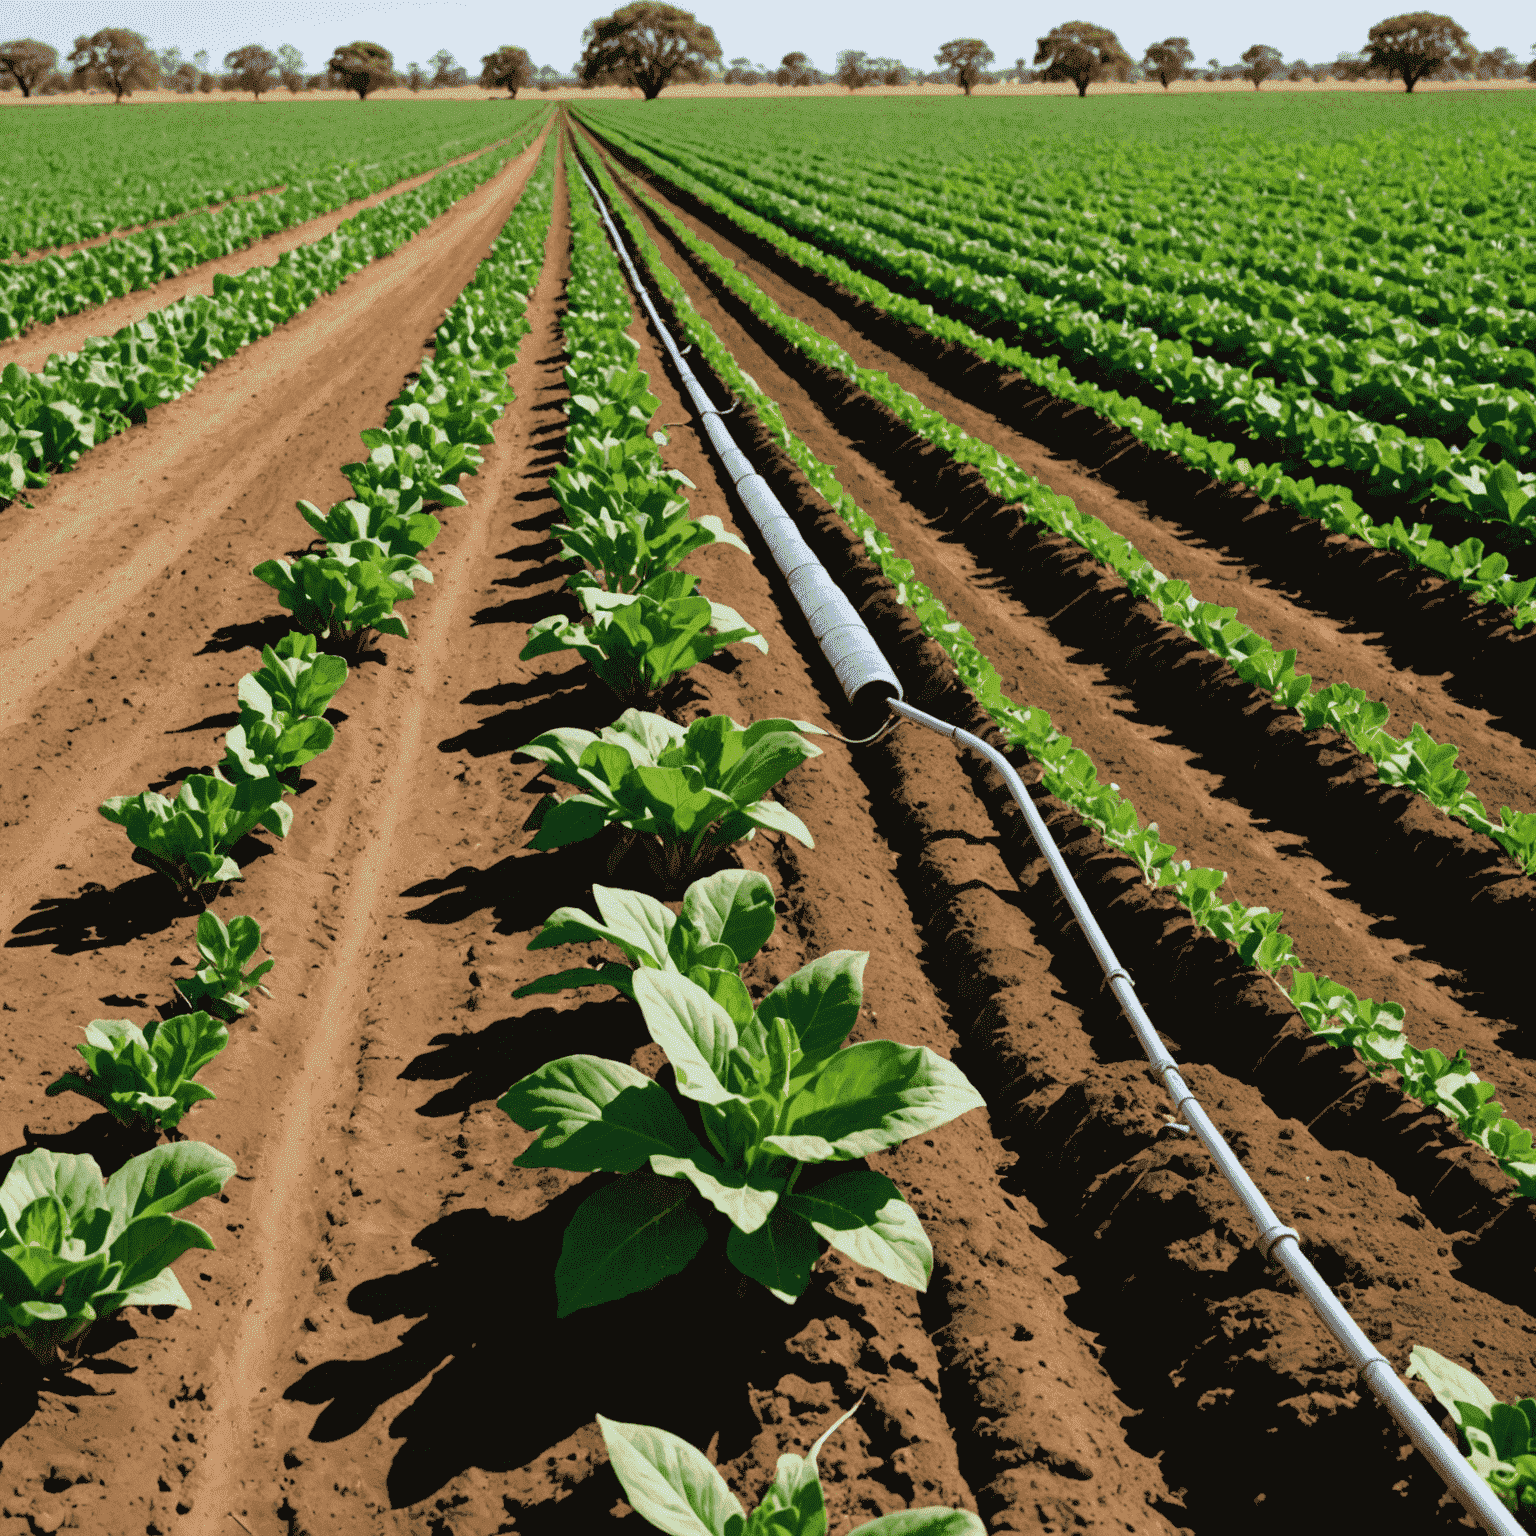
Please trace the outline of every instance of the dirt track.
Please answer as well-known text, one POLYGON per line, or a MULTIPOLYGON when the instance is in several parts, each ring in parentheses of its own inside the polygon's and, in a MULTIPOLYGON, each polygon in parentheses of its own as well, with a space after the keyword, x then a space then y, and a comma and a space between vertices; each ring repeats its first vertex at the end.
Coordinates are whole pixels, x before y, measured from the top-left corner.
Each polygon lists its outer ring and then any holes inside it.
MULTIPOLYGON (((954 1056, 992 1105, 882 1160, 924 1217, 938 1265, 924 1297, 832 1260, 794 1310, 763 1297, 711 1258, 653 1292, 554 1324, 550 1270, 580 1179, 510 1165, 526 1139, 493 1105, 507 1084, 553 1054, 584 1050, 658 1066, 629 1009, 581 993, 511 1004, 509 991, 552 966, 524 946, 548 912, 602 880, 602 847, 530 855, 522 828, 543 781, 513 749, 551 725, 606 723, 617 707, 573 668, 516 661, 527 627, 562 603, 546 481, 563 433, 560 316, 568 228, 560 200, 499 440, 432 553, 436 581, 406 609, 413 636, 361 667, 339 697, 337 745, 315 764, 289 839, 254 857, 219 910, 257 915, 277 959, 273 989, 208 1075, 219 1096, 186 1125, 237 1160, 226 1205, 190 1210, 220 1244, 181 1263, 194 1310, 97 1329, 74 1396, 9 1392, 0 1405, 8 1533, 28 1514, 106 1533, 252 1531, 532 1533, 639 1526, 602 1465, 593 1412, 666 1425, 713 1450, 747 1498, 867 1386, 870 1399, 824 1455, 835 1531, 910 1501, 978 1507, 994 1531, 1216 1532, 1287 1530, 1320 1480, 1340 1487, 1339 1526, 1385 1514, 1412 1532, 1454 1528, 1425 1464, 1398 1460, 1399 1441, 1304 1312, 1252 1255, 1242 1220, 1166 1112, 997 790, 941 740, 906 727, 873 749, 827 748, 782 787, 819 846, 746 846, 781 894, 779 930, 747 975, 757 989, 837 946, 871 950, 858 1037, 886 1034, 954 1056)), ((213 761, 236 679, 284 627, 248 567, 307 533, 290 503, 343 495, 339 474, 508 211, 527 157, 423 234, 56 481, 6 537, 42 540, 39 574, 7 610, 17 634, 73 633, 19 671, 25 714, 0 742, 6 782, 45 778, 7 832, 5 1121, 85 1149, 99 1129, 80 1100, 42 1098, 89 1018, 152 1011, 193 928, 132 865, 95 802, 213 761), (70 572, 122 562, 131 574, 92 608, 71 594, 70 572), (263 413, 229 444, 253 396, 263 413)), ((1308 1040, 1278 1001, 1044 796, 1042 804, 1207 1105, 1370 1332, 1399 1364, 1421 1338, 1528 1392, 1530 1314, 1485 1292, 1493 1242, 1452 1244, 1506 1207, 1418 1116, 1381 1114, 1386 1089, 1308 1040), (1477 1220, 1444 1219, 1448 1189, 1477 1220)), ((704 551, 691 568, 769 638, 770 652, 697 668, 680 710, 843 723, 836 685, 764 555, 704 551)), ((915 702, 979 729, 943 661, 802 482, 757 439, 754 453, 886 645, 915 702)), ((674 259, 736 355, 901 542, 927 525, 922 515, 674 259)), ((698 485, 691 502, 749 536, 647 332, 637 327, 675 465, 698 485)), ((1018 674, 1062 690, 1058 720, 1087 742, 1113 689, 1034 621, 1018 674)), ((1124 767, 1172 783, 1178 759, 1131 718, 1124 767)), ((1371 939, 1378 964, 1436 997, 1429 965, 1371 939)), ((921 553, 960 592, 965 546, 933 536, 921 553)), ((1375 920, 1330 892, 1319 872, 1318 920, 1375 920)), ((1222 805, 1205 773, 1192 806, 1222 805)), ((1496 1028, 1461 1006, 1452 1024, 1496 1028)))

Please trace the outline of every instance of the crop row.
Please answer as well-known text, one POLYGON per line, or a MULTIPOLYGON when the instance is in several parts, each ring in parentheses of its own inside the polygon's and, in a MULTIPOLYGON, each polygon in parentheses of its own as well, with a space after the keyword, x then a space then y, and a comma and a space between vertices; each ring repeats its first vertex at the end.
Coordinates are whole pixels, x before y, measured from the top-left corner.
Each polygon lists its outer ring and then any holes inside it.
MULTIPOLYGON (((1134 594, 1151 602, 1162 616, 1232 668, 1238 677, 1297 712, 1308 731, 1332 728, 1346 736, 1374 765, 1382 782, 1410 788, 1437 808, 1493 840, 1528 872, 1536 869, 1536 814, 1502 807, 1496 821, 1468 786, 1467 774, 1455 767, 1456 747, 1435 742, 1418 722, 1405 739, 1386 731, 1387 706, 1340 682, 1312 692, 1312 677, 1295 672, 1295 652, 1281 651, 1236 618, 1235 609, 1199 600, 1185 582, 1166 577, 1120 535, 1049 490, 987 444, 976 441, 877 372, 860 368, 845 351, 804 323, 784 314, 749 278, 653 203, 652 210, 761 320, 819 364, 853 380, 864 391, 890 408, 903 422, 957 460, 975 467, 1003 501, 1018 502, 1029 518, 1074 541, 1122 579, 1134 594)), ((768 226, 754 218, 750 229, 765 239, 768 226)), ((797 241, 789 253, 798 260, 804 248, 797 241)), ((783 249, 788 236, 778 235, 776 242, 783 249)))
MULTIPOLYGON (((283 192, 227 205, 217 211, 181 219, 174 226, 125 236, 64 256, 49 256, 19 266, 0 266, 0 339, 17 336, 33 325, 48 323, 147 287, 199 264, 247 247, 264 237, 301 224, 439 165, 452 156, 436 148, 407 150, 381 164, 340 168, 324 179, 288 183, 283 192)), ((535 119, 513 136, 515 148, 521 148, 539 125, 535 119)))
POLYGON ((892 288, 820 247, 800 240, 673 162, 664 161, 604 124, 605 133, 624 144, 627 153, 713 210, 778 248, 797 263, 837 283, 868 302, 933 335, 965 347, 990 362, 1013 371, 1058 398, 1087 407, 1126 430, 1151 449, 1171 452, 1219 482, 1240 485, 1334 531, 1402 556, 1452 582, 1482 602, 1508 609, 1516 629, 1536 620, 1536 580, 1512 580, 1506 555, 1487 552, 1482 540, 1472 537, 1452 546, 1433 537, 1432 525, 1393 518, 1390 524, 1378 524, 1346 487, 1295 476, 1278 464, 1255 464, 1237 455, 1233 443, 1206 437, 1179 420, 1170 420, 1138 398, 1081 379, 1052 357, 1043 358, 997 339, 892 288))
POLYGON ((675 108, 666 124, 648 125, 648 136, 680 144, 745 145, 756 160, 775 158, 822 176, 922 178, 952 207, 974 209, 976 193, 1001 205, 1006 223, 1071 229, 1092 244, 1104 236, 1106 264, 1114 268, 1125 251, 1148 251, 1204 267, 1222 263, 1239 276, 1251 273, 1315 300, 1332 297, 1365 307, 1361 319, 1407 316, 1520 346, 1530 335, 1530 310, 1536 307, 1536 220, 1519 192, 1530 172, 1523 126, 1477 131, 1459 121, 1454 143, 1433 127, 1358 137, 1342 145, 1285 142, 1299 124, 1288 121, 1210 144, 1192 121, 1171 126, 1172 144, 1149 143, 1143 122, 1133 146, 1075 133, 1057 136, 1042 153, 1024 123, 993 120, 982 154, 974 130, 961 140, 947 120, 928 121, 921 133, 895 132, 877 108, 821 137, 767 115, 733 115, 728 123, 705 107, 675 108), (1230 174, 1212 175, 1213 151, 1230 174))
MULTIPOLYGON (((1075 807, 1117 847, 1116 831, 1142 833, 1127 801, 1099 784, 1091 762, 1051 729, 1041 710, 1020 709, 1004 696, 996 673, 962 627, 954 623, 828 469, 788 431, 776 407, 743 372, 691 304, 630 211, 617 196, 597 157, 584 142, 581 148, 693 346, 758 417, 834 507, 862 537, 865 546, 890 577, 900 600, 912 606, 926 633, 949 651, 961 674, 1000 725, 1025 728, 1009 732, 1046 767, 1046 787, 1075 807), (1111 818, 1094 816, 1110 799, 1111 818)), ((1536 1508, 1536 1403, 1524 1398, 1513 1406, 1500 1403, 1479 1379, 1422 1345, 1414 1350, 1411 1375, 1422 1375, 1463 1432, 1472 1465, 1511 1510, 1536 1508)), ((1307 1023, 1335 1044, 1352 1043, 1374 1070, 1394 1065, 1409 1079, 1436 1054, 1417 1052, 1400 1037, 1401 1010, 1348 996, 1358 1029, 1339 1029, 1343 988, 1296 971, 1293 994, 1307 1023)), ((655 990, 644 973, 670 964, 661 946, 630 916, 634 992, 644 999, 655 990)), ((603 935, 583 914, 567 910, 554 915, 538 943, 582 943, 603 935)), ((1466 1108, 1487 1101, 1487 1088, 1472 1078, 1461 1080, 1458 1097, 1440 1101, 1431 1093, 1424 1100, 1467 1124, 1466 1108)), ((1524 1143, 1525 1164, 1504 1167, 1521 1181, 1523 1193, 1536 1193, 1536 1162, 1531 1161, 1531 1138, 1505 1120, 1501 1130, 1524 1143)), ((1207 888, 1207 919, 1214 908, 1213 892, 1223 876, 1207 888)), ((1238 939, 1240 950, 1252 960, 1252 950, 1238 939)))
POLYGON ((957 262, 921 246, 934 243, 931 228, 891 212, 853 204, 840 217, 801 200, 799 182, 793 194, 766 183, 760 167, 749 178, 722 170, 697 155, 674 152, 694 175, 784 227, 987 325, 1002 324, 1042 347, 1058 349, 1079 368, 1086 368, 1113 386, 1152 387, 1197 427, 1232 430, 1294 458, 1293 472, 1316 468, 1344 469, 1374 495, 1413 499, 1432 495, 1525 542, 1536 541, 1536 474, 1523 472, 1506 459, 1491 463, 1480 454, 1484 442, 1511 451, 1536 425, 1536 407, 1509 394, 1489 406, 1481 438, 1468 449, 1453 450, 1437 438, 1412 437, 1401 428, 1334 408, 1293 385, 1278 385, 1123 320, 1113 321, 1071 300, 1033 292, 1028 271, 978 271, 968 245, 957 262))
MULTIPOLYGON (((179 1141, 135 1155, 105 1181, 91 1156, 38 1149, 16 1159, 0 1191, 0 1337, 13 1333, 46 1366, 95 1320, 125 1306, 190 1305, 169 1264, 190 1248, 213 1248, 206 1232, 169 1214, 220 1189, 235 1170, 230 1158, 198 1142, 179 1141)), ((491 250, 436 332, 435 354, 392 406, 382 432, 365 434, 369 461, 346 467, 355 494, 326 517, 301 502, 310 523, 356 520, 342 551, 304 559, 342 567, 341 586, 360 581, 363 570, 396 575, 399 557, 390 547, 406 528, 413 539, 438 523, 422 510, 425 493, 442 505, 464 505, 454 482, 481 462, 476 450, 511 397, 505 373, 528 326, 522 312, 541 268, 552 199, 554 141, 491 250)), ((263 667, 238 684, 239 723, 226 734, 224 759, 212 773, 188 775, 174 801, 149 791, 107 800, 100 812, 125 830, 139 860, 204 901, 241 875, 232 850, 259 826, 284 838, 292 823, 297 770, 329 747, 335 734, 323 711, 348 677, 345 659, 318 651, 320 642, 358 654, 358 614, 296 613, 300 628, 263 653, 263 667)), ((226 1022, 244 1011, 272 962, 246 969, 260 944, 260 928, 246 916, 223 921, 206 909, 197 922, 198 970, 175 984, 181 1001, 194 1009, 139 1027, 126 1020, 94 1020, 79 1048, 87 1073, 68 1072, 47 1091, 82 1093, 145 1139, 176 1128, 189 1107, 215 1096, 196 1076, 228 1044, 226 1022)), ((409 594, 409 585, 396 585, 392 602, 409 594)), ((413 560, 415 579, 431 577, 413 560)))
POLYGON ((237 276, 216 275, 213 296, 194 295, 155 311, 107 338, 91 338, 77 353, 55 354, 37 374, 10 363, 0 374, 0 496, 14 497, 47 483, 49 472, 73 467, 84 453, 195 386, 203 372, 296 315, 370 262, 390 253, 431 223, 452 204, 499 172, 517 150, 502 146, 350 217, 329 235, 283 254, 272 266, 256 266, 237 276))
POLYGON ((430 165, 488 145, 506 129, 491 131, 480 103, 402 103, 387 113, 358 112, 346 104, 319 103, 297 114, 223 103, 201 106, 194 125, 177 107, 144 107, 103 119, 90 112, 35 113, 9 119, 0 153, 0 195, 6 215, 0 221, 0 259, 102 236, 121 228, 170 218, 264 190, 368 169, 376 163, 394 162, 413 145, 431 142, 430 165))
MULTIPOLYGON (((1043 766, 1046 786, 1101 833, 1109 845, 1134 859, 1149 884, 1169 887, 1202 928, 1233 944, 1245 961, 1279 981, 1279 972, 1290 967, 1289 997, 1313 1032, 1337 1045, 1351 1047, 1373 1072, 1394 1068, 1404 1093, 1449 1117, 1469 1139, 1489 1151, 1524 1195, 1536 1197, 1536 1154, 1530 1133, 1502 1114, 1491 1086, 1479 1080, 1462 1051, 1453 1059, 1410 1044, 1403 1031, 1405 1011, 1400 1004, 1362 997, 1330 978, 1302 970, 1277 913, 1222 901, 1218 895, 1226 872, 1192 867, 1158 836, 1156 823, 1143 824, 1128 798, 1101 777, 1091 758, 1055 727, 1044 709, 1019 705, 1007 696, 995 667, 890 543, 889 539, 840 484, 835 473, 788 430, 776 405, 746 376, 693 306, 622 199, 612 198, 630 236, 694 344, 792 456, 813 486, 857 533, 927 633, 953 660, 961 677, 1005 735, 1043 766)), ((607 192, 613 187, 594 153, 587 160, 607 192)), ((859 375, 866 388, 879 378, 859 375)))
POLYGON ((912 166, 808 168, 805 154, 766 158, 740 147, 731 155, 717 140, 709 159, 725 168, 761 181, 770 169, 774 186, 835 214, 872 203, 929 228, 925 247, 990 270, 1027 277, 1029 286, 1190 341, 1221 357, 1271 372, 1378 419, 1395 421, 1437 434, 1476 434, 1473 418, 1493 399, 1493 387, 1519 392, 1525 402, 1536 383, 1536 357, 1525 347, 1536 324, 1528 311, 1513 311, 1503 332, 1517 343, 1505 346, 1486 332, 1476 336, 1359 300, 1349 301, 1248 273, 1237 265, 1254 243, 1246 226, 1203 237, 1196 252, 1181 256, 1139 227, 1100 231, 1097 220, 1005 192, 994 179, 951 169, 925 174, 912 166), (1021 270, 1007 254, 1025 259, 1021 270))

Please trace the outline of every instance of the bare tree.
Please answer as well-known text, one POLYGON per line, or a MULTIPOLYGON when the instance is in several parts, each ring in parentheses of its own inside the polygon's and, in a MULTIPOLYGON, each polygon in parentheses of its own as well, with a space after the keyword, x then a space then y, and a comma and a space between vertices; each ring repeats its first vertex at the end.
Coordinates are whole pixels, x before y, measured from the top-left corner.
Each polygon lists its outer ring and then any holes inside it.
POLYGON ((0 45, 0 75, 8 75, 20 88, 24 98, 30 97, 34 90, 55 68, 58 58, 58 51, 45 43, 32 39, 18 39, 0 45))
POLYGON ((961 86, 967 96, 973 93, 974 87, 984 79, 985 67, 994 61, 995 53, 984 41, 974 38, 961 38, 945 43, 935 55, 935 62, 948 70, 961 86))
POLYGON ((74 67, 75 80, 82 86, 99 86, 112 90, 118 102, 135 89, 154 89, 160 78, 159 63, 141 34, 122 28, 105 28, 90 37, 80 35, 67 59, 74 67))

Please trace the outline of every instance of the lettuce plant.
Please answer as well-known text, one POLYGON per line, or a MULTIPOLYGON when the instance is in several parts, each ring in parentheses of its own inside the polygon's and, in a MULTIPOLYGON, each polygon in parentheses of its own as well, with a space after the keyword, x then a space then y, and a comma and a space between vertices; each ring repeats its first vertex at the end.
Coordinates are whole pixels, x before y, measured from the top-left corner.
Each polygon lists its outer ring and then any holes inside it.
POLYGON ((153 1022, 142 1029, 127 1020, 95 1020, 85 1028, 86 1043, 75 1047, 90 1071, 88 1079, 68 1071, 46 1089, 47 1097, 73 1091, 100 1104, 122 1123, 145 1130, 173 1130, 194 1102, 216 1098, 212 1090, 194 1080, 196 1073, 226 1047, 229 1038, 224 1023, 201 1011, 153 1022))
POLYGON ((199 916, 196 933, 196 945, 201 964, 192 977, 177 980, 174 984, 178 993, 189 1005, 230 1022, 249 1010, 245 995, 258 990, 264 995, 270 995, 261 980, 276 964, 270 957, 247 972, 246 967, 261 944, 261 928, 254 918, 236 915, 227 925, 210 909, 199 916))
POLYGON ((552 913, 527 948, 534 950, 581 943, 609 943, 620 950, 630 965, 605 964, 598 968, 567 969, 532 981, 512 993, 514 998, 553 993, 584 985, 610 985, 633 1001, 633 974, 643 968, 688 975, 701 982, 700 970, 736 971, 760 951, 776 924, 771 883, 758 872, 731 869, 694 882, 684 894, 680 916, 648 894, 593 885, 592 890, 601 918, 597 921, 576 907, 563 907, 552 913))
POLYGON ((414 559, 438 537, 442 526, 437 518, 421 510, 403 513, 385 506, 349 499, 336 504, 324 515, 313 503, 301 500, 295 504, 306 522, 327 540, 328 552, 335 557, 362 559, 408 555, 414 559))
MULTIPOLYGON (((785 1453, 778 1458, 776 1478, 753 1513, 748 1517, 716 1467, 694 1446, 661 1428, 613 1421, 597 1415, 611 1465, 630 1504, 642 1518, 671 1536, 827 1536, 829 1525, 817 1464, 818 1454, 834 1432, 856 1411, 857 1403, 819 1437, 805 1457, 785 1453)), ((856 1527, 848 1536, 984 1536, 985 1527, 975 1513, 931 1506, 885 1515, 856 1527)))
POLYGON ((1536 1398, 1521 1398, 1513 1407, 1496 1399, 1490 1389, 1473 1373, 1424 1346, 1414 1346, 1406 1376, 1421 1378, 1455 1421, 1466 1444, 1468 1460, 1508 1509, 1523 1515, 1528 1525, 1536 1521, 1536 1398))
POLYGON ((368 460, 341 466, 359 499, 401 515, 419 511, 426 500, 445 506, 462 507, 468 503, 455 482, 464 474, 477 474, 482 458, 473 442, 450 442, 447 433, 432 422, 428 413, 421 406, 407 405, 401 409, 396 426, 364 430, 360 436, 370 451, 368 460))
POLYGON ((611 592, 637 591, 654 577, 677 566, 692 553, 712 543, 723 543, 747 552, 747 546, 715 516, 691 518, 687 501, 676 494, 672 481, 643 482, 619 492, 610 479, 576 472, 566 477, 558 496, 570 522, 551 528, 565 559, 581 559, 611 592))
POLYGON ((808 847, 815 846, 803 822, 784 806, 761 798, 792 769, 821 751, 796 732, 824 733, 804 722, 769 718, 744 729, 727 716, 704 716, 685 728, 657 714, 630 709, 597 734, 573 727, 547 732, 518 750, 544 764, 553 779, 578 786, 580 792, 561 801, 547 794, 535 811, 541 820, 531 848, 548 850, 583 841, 613 822, 628 835, 620 847, 639 835, 656 839, 649 846, 657 873, 670 887, 684 883, 710 863, 729 844, 752 838, 759 827, 791 835, 808 847))
POLYGON ((293 613, 295 623, 356 659, 365 650, 374 633, 407 637, 405 620, 393 611, 395 604, 414 593, 414 580, 431 580, 430 574, 410 555, 389 556, 381 563, 350 557, 308 555, 291 563, 280 559, 267 560, 253 569, 253 574, 275 590, 281 605, 293 613))
POLYGON ((695 594, 697 576, 674 570, 659 574, 633 593, 608 591, 594 584, 577 588, 577 596, 586 612, 588 623, 579 623, 555 614, 533 625, 520 660, 574 648, 622 702, 642 702, 674 678, 722 648, 745 642, 766 653, 768 642, 733 609, 695 594))
POLYGON ((274 647, 263 647, 263 667, 243 678, 237 688, 242 705, 247 702, 260 713, 279 712, 295 719, 321 716, 348 677, 347 663, 340 657, 319 653, 314 634, 293 630, 274 647))
POLYGON ((129 1305, 190 1307, 189 1299, 169 1266, 190 1248, 213 1250, 214 1243, 203 1229, 172 1214, 199 1199, 217 1194, 236 1169, 234 1163, 220 1151, 194 1141, 157 1146, 129 1160, 103 1184, 100 1167, 91 1156, 38 1149, 17 1158, 0 1186, 0 1338, 14 1333, 41 1365, 55 1365, 60 1346, 79 1340, 91 1323, 129 1305))
POLYGON ((725 1253, 736 1268, 790 1303, 807 1287, 822 1241, 899 1283, 925 1290, 932 1267, 932 1249, 919 1220, 891 1180, 865 1167, 828 1174, 827 1165, 860 1160, 985 1104, 956 1066, 926 1049, 879 1040, 843 1047, 861 1004, 865 954, 840 950, 818 958, 774 988, 755 1008, 740 978, 726 968, 701 971, 706 986, 674 972, 641 967, 631 984, 652 1039, 664 1048, 680 1094, 695 1110, 703 1141, 668 1090, 627 1063, 580 1055, 554 1060, 512 1085, 497 1103, 518 1125, 540 1134, 516 1164, 627 1175, 586 1198, 566 1231, 555 1277, 560 1316, 644 1289, 685 1268, 708 1236, 701 1210, 712 1207, 730 1221, 725 1253), (796 1189, 807 1168, 815 1170, 811 1185, 796 1189))
POLYGON ((260 825, 282 839, 292 823, 292 810, 283 802, 283 786, 274 778, 254 778, 234 785, 217 776, 191 775, 184 781, 174 802, 153 791, 107 799, 98 809, 105 819, 122 827, 148 864, 167 876, 188 897, 202 885, 243 878, 228 851, 260 825))

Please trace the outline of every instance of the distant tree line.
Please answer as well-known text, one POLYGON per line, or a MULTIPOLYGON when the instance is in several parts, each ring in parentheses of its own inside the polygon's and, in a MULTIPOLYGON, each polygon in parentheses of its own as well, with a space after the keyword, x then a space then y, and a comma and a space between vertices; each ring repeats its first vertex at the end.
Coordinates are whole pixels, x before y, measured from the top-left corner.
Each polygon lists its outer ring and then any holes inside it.
MULTIPOLYGON (((581 58, 565 73, 534 64, 524 48, 505 44, 482 57, 478 86, 513 97, 526 88, 622 86, 638 89, 650 101, 671 85, 714 82, 799 88, 835 83, 851 92, 878 85, 956 84, 969 96, 979 85, 1009 81, 1071 82, 1082 97, 1096 81, 1157 81, 1166 89, 1179 80, 1247 80, 1258 90, 1269 80, 1396 78, 1411 92, 1422 79, 1536 80, 1536 57, 1524 63, 1506 46, 1479 52, 1455 19, 1434 12, 1405 13, 1370 27, 1364 48, 1324 64, 1285 60, 1279 49, 1257 41, 1230 65, 1213 58, 1197 68, 1188 38, 1174 36, 1153 44, 1135 61, 1109 28, 1082 21, 1064 22, 1037 39, 1032 59, 1017 58, 1011 69, 994 69, 994 50, 980 38, 957 38, 941 46, 929 71, 854 49, 839 51, 832 74, 821 73, 803 51, 788 52, 774 68, 741 55, 726 62, 714 32, 691 13, 657 0, 634 0, 585 28, 581 58)), ((155 51, 140 33, 109 27, 82 37, 61 63, 57 49, 31 38, 0 44, 0 90, 20 90, 24 96, 108 90, 119 100, 137 90, 163 88, 183 93, 225 91, 261 96, 277 90, 345 89, 364 100, 379 90, 401 86, 417 92, 468 86, 471 74, 446 49, 398 70, 389 50, 362 39, 337 48, 319 73, 308 73, 298 49, 250 44, 225 54, 222 71, 212 71, 206 51, 185 60, 176 46, 155 51)))

